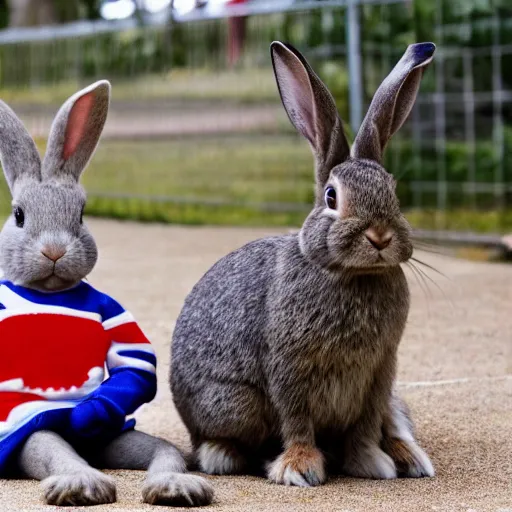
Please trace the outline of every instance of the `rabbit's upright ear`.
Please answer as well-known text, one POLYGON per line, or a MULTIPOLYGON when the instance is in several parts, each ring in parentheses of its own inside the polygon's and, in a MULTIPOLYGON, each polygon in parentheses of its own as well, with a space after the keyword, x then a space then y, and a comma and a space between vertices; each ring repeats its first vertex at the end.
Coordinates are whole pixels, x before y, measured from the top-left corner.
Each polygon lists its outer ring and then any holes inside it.
POLYGON ((95 83, 77 93, 67 100, 60 109, 52 125, 47 148, 42 167, 42 174, 43 180, 54 180, 66 182, 78 182, 80 176, 87 165, 96 148, 108 114, 111 87, 109 81, 103 80, 95 83))
POLYGON ((365 118, 355 139, 352 149, 352 156, 356 158, 363 158, 381 162, 385 147, 392 136, 403 124, 407 118, 413 106, 419 89, 421 79, 426 66, 432 61, 436 46, 432 43, 418 43, 408 47, 405 53, 392 71, 382 83, 375 94, 365 118))
POLYGON ((20 120, 12 110, 4 103, 0 101, 0 158, 3 170, 8 184, 12 194, 15 195, 15 190, 20 188, 23 183, 30 181, 41 181, 41 163, 39 154, 36 146, 33 140, 20 120))
POLYGON ((309 141, 316 159, 317 187, 322 190, 333 167, 345 161, 349 156, 350 150, 334 100, 327 88, 313 71, 303 56, 292 46, 278 42, 273 42, 271 46, 271 52, 274 71, 282 101, 290 120, 297 130, 309 141))

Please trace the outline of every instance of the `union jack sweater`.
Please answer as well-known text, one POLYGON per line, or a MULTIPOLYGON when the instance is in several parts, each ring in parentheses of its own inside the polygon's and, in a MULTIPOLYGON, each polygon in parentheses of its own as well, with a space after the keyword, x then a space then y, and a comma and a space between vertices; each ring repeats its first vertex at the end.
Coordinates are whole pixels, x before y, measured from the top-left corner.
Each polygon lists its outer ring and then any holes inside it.
POLYGON ((131 314, 113 299, 84 282, 69 290, 55 293, 45 293, 18 286, 8 281, 0 280, 0 345, 3 353, 0 368, 0 475, 8 470, 9 462, 32 433, 39 430, 54 430, 71 442, 90 440, 107 440, 134 426, 134 420, 125 421, 138 407, 154 398, 156 391, 156 359, 153 349, 131 314), (105 368, 109 375, 105 381, 105 368))

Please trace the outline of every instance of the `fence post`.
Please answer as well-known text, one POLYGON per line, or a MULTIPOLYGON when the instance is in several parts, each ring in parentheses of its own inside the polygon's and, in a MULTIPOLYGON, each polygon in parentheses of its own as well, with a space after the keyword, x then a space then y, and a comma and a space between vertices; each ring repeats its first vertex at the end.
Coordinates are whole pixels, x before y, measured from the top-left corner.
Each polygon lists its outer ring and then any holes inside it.
POLYGON ((347 46, 349 78, 350 125, 354 135, 361 125, 363 104, 361 52, 361 42, 359 8, 360 10, 359 0, 348 0, 346 14, 347 46))

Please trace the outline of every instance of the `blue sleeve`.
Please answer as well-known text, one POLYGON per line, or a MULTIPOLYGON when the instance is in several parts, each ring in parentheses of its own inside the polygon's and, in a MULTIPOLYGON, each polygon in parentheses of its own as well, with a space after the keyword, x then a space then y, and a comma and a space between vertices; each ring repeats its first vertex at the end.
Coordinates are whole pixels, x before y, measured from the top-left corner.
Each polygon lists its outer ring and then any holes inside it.
POLYGON ((138 326, 130 313, 107 295, 101 294, 100 309, 104 328, 111 340, 111 345, 106 360, 109 376, 102 384, 75 407, 71 415, 72 428, 78 435, 89 437, 123 431, 126 416, 132 414, 142 405, 149 402, 155 397, 157 388, 156 369, 156 358, 151 345, 138 326))
POLYGON ((95 290, 98 295, 98 299, 100 310, 100 314, 102 318, 102 323, 125 312, 123 306, 114 299, 108 295, 98 291, 99 290, 95 290))
POLYGON ((113 371, 111 376, 74 408, 71 413, 70 424, 73 435, 85 438, 111 437, 118 435, 127 428, 133 428, 134 420, 126 424, 126 416, 132 414, 139 406, 152 400, 156 393, 156 375, 142 370, 130 368, 120 368, 113 371))
POLYGON ((126 367, 122 367, 111 370, 110 377, 106 380, 94 391, 89 395, 86 400, 90 400, 99 399, 104 402, 109 402, 112 406, 117 408, 119 412, 123 417, 131 414, 142 405, 151 401, 156 395, 157 386, 156 375, 147 371, 126 367))

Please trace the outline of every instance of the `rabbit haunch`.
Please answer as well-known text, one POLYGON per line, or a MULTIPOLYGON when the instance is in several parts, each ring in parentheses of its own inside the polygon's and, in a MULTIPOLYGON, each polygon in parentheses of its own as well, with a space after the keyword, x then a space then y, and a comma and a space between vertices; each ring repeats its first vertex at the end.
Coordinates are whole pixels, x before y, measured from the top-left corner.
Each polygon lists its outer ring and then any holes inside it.
POLYGON ((175 403, 191 435, 201 469, 215 475, 266 468, 268 478, 276 483, 305 486, 322 484, 329 470, 359 477, 382 478, 433 476, 433 466, 416 441, 407 407, 394 393, 398 346, 406 323, 409 307, 409 289, 400 265, 411 257, 410 227, 400 211, 393 178, 382 166, 382 154, 390 137, 401 127, 412 107, 424 69, 432 59, 435 48, 432 42, 412 45, 378 89, 352 148, 348 145, 333 98, 301 54, 292 47, 276 42, 271 46, 274 69, 281 98, 292 123, 311 145, 316 165, 316 202, 298 234, 256 240, 224 257, 203 276, 186 299, 175 328, 172 345, 171 386, 175 403))

